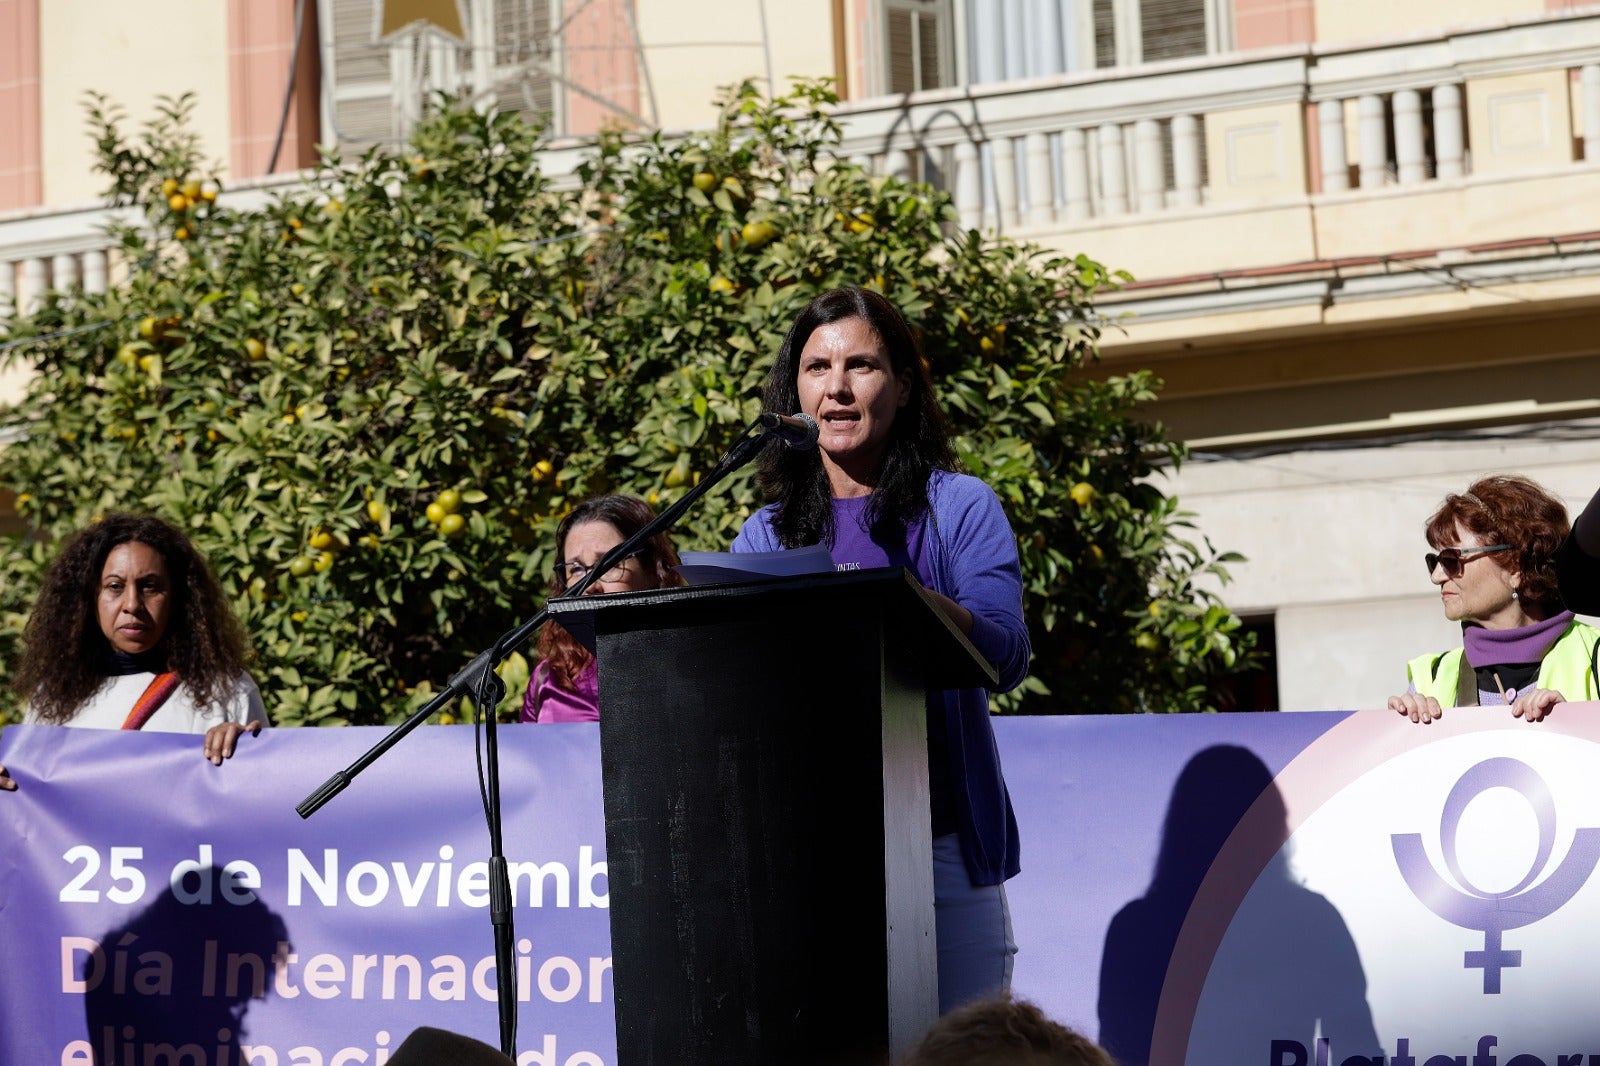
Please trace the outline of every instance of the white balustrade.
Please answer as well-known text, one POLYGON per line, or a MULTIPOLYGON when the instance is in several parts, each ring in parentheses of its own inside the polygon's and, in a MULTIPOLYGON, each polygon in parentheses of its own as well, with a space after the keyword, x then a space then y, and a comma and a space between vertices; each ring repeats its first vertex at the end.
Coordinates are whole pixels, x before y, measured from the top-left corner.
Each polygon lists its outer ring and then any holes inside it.
POLYGON ((1174 176, 1173 207, 1198 207, 1202 201, 1201 146, 1202 142, 1200 118, 1192 114, 1180 114, 1172 117, 1171 130, 1174 176))
POLYGON ((998 228, 1008 232, 1016 230, 1020 224, 1018 175, 1016 164, 1016 145, 1010 137, 999 137, 991 143, 996 205, 998 213, 998 228))
MULTIPOLYGON (((1600 12, 1561 14, 1376 46, 1322 47, 1237 53, 1102 72, 1057 74, 1036 70, 1028 81, 1002 81, 847 103, 835 112, 843 133, 840 156, 874 172, 924 180, 951 192, 962 226, 997 228, 1031 238, 1054 227, 1085 227, 1100 220, 1248 202, 1253 190, 1232 178, 1234 130, 1258 130, 1314 103, 1316 161, 1286 160, 1288 176, 1315 166, 1319 183, 1274 183, 1267 195, 1281 199, 1323 193, 1380 193, 1391 184, 1414 187, 1436 180, 1471 180, 1467 108, 1474 79, 1516 73, 1581 72, 1574 94, 1582 160, 1600 161, 1600 12), (1207 145, 1230 156, 1208 160, 1207 145)), ((49 288, 101 291, 108 285, 110 243, 103 233, 108 218, 138 222, 137 211, 75 208, 0 216, 0 300, 26 314, 49 288)), ((410 42, 394 46, 397 126, 410 123, 418 86, 482 74, 448 52, 410 42)), ((588 145, 568 140, 549 147, 541 161, 555 186, 570 189, 588 145)), ((293 181, 267 179, 224 195, 244 208, 268 201, 271 191, 293 181)), ((1280 144, 1300 144, 1300 130, 1280 129, 1280 144)), ((1549 168, 1546 154, 1533 169, 1549 168)))
POLYGON ((55 290, 66 292, 78 288, 80 282, 77 256, 67 253, 59 253, 52 258, 50 284, 55 290))
POLYGON ((1137 193, 1137 209, 1141 212, 1153 212, 1161 210, 1165 204, 1165 176, 1163 162, 1163 137, 1161 124, 1154 119, 1144 118, 1134 123, 1134 165, 1137 193))
POLYGON ((1404 185, 1416 184, 1427 179, 1427 166, 1425 156, 1421 98, 1420 92, 1414 89, 1404 89, 1394 92, 1392 99, 1395 128, 1395 151, 1399 182, 1404 185))
POLYGON ((1036 130, 1026 134, 1024 152, 1028 186, 1028 200, 1027 225, 1034 227, 1044 227, 1054 221, 1055 213, 1053 181, 1053 166, 1049 134, 1036 130))
POLYGON ((1464 123, 1461 88, 1454 84, 1442 84, 1435 87, 1432 92, 1434 145, 1437 178, 1459 178, 1466 172, 1465 155, 1464 123))
POLYGON ((978 146, 970 140, 964 139, 955 144, 954 159, 955 178, 954 197, 963 228, 978 228, 982 222, 982 179, 978 146))
POLYGON ((1380 95, 1366 94, 1358 98, 1358 161, 1360 187, 1365 188, 1376 188, 1386 183, 1388 174, 1387 152, 1388 134, 1384 103, 1380 95))
POLYGON ((913 175, 912 161, 910 154, 902 148, 892 148, 885 156, 884 173, 906 181, 912 180, 913 175))
POLYGON ((1122 127, 1117 123, 1104 123, 1097 129, 1098 155, 1100 167, 1100 203, 1104 215, 1118 215, 1128 212, 1127 179, 1122 127))
POLYGON ((48 287, 48 273, 45 260, 40 256, 23 260, 21 268, 21 276, 17 296, 17 307, 22 313, 31 315, 38 307, 48 287))
POLYGON ((1089 162, 1089 155, 1086 131, 1080 128, 1069 128, 1062 132, 1062 147, 1064 182, 1064 205, 1066 219, 1070 222, 1078 222, 1090 218, 1093 198, 1089 162))
POLYGON ((1320 172, 1323 192, 1338 192, 1349 189, 1349 167, 1346 148, 1346 135, 1344 121, 1344 106, 1341 100, 1332 99, 1319 101, 1317 110, 1319 134, 1320 172))

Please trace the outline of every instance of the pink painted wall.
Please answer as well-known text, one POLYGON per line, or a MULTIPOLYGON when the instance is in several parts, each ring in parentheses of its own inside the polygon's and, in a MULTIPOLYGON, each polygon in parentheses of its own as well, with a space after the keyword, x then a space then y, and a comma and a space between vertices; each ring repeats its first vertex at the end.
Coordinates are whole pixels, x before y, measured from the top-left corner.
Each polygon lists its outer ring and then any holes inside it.
MULTIPOLYGON (((289 63, 293 50, 295 0, 228 0, 228 39, 230 95, 230 139, 229 176, 235 180, 263 175, 267 171, 283 110, 289 63)), ((289 171, 315 163, 315 146, 319 137, 316 2, 306 0, 294 93, 275 170, 289 171)))
POLYGON ((40 89, 39 0, 0 0, 0 211, 39 205, 42 201, 40 89))
POLYGON ((1234 40, 1239 51, 1280 45, 1311 43, 1314 38, 1314 0, 1234 0, 1234 40))
MULTIPOLYGON (((639 68, 625 9, 630 0, 595 0, 575 11, 584 0, 567 0, 565 7, 572 17, 563 30, 568 79, 576 85, 636 115, 641 113, 641 92, 639 68)), ((620 112, 557 83, 556 93, 564 92, 567 111, 567 134, 586 135, 596 133, 604 126, 615 126, 628 123, 620 112)))

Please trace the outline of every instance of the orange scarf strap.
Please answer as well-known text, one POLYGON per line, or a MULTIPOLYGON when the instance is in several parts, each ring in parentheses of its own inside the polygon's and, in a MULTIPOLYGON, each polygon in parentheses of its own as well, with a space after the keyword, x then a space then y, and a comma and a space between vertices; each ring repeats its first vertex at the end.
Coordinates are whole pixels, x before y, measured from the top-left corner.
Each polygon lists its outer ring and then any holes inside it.
POLYGON ((136 702, 121 727, 124 730, 140 730, 166 701, 179 684, 178 674, 169 671, 156 675, 136 702))

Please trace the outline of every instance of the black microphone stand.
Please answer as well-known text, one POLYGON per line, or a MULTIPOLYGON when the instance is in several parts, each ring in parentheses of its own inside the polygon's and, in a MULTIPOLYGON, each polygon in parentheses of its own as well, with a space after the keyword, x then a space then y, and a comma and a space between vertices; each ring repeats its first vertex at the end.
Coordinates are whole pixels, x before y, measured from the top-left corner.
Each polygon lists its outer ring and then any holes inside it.
MULTIPOLYGON (((419 725, 463 696, 475 701, 484 731, 486 756, 480 751, 480 785, 490 837, 490 917, 494 930, 501 1050, 508 1058, 516 1059, 517 998, 515 984, 513 909, 507 865, 503 850, 496 707, 506 690, 494 667, 512 650, 521 645, 547 619, 548 610, 542 607, 534 616, 502 635, 491 648, 479 654, 448 681, 445 689, 341 771, 335 773, 295 807, 302 819, 307 819, 346 788, 352 780, 419 725)), ((561 594, 560 599, 581 596, 603 574, 626 558, 635 547, 660 532, 671 528, 697 500, 729 474, 757 456, 771 431, 757 432, 765 423, 759 417, 702 480, 642 529, 605 554, 576 585, 561 594)))

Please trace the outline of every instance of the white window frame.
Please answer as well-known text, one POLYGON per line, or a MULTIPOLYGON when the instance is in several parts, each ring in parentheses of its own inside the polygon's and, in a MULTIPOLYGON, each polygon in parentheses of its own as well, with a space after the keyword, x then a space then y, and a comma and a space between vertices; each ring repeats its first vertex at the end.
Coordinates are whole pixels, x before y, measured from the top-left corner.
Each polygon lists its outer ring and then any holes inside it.
MULTIPOLYGON (((1114 65, 1118 67, 1137 65, 1144 62, 1142 36, 1141 0, 1111 0, 1113 13, 1114 65)), ((1212 55, 1233 50, 1233 38, 1230 0, 1203 0, 1206 32, 1206 55, 1212 55)), ((1077 17, 1075 39, 1078 45, 1077 61, 1080 69, 1095 69, 1095 45, 1092 0, 1079 0, 1074 5, 1077 17)))
MULTIPOLYGON (((932 14, 943 28, 940 61, 951 85, 965 84, 966 75, 964 52, 965 42, 956 8, 966 0, 877 0, 870 24, 878 40, 870 42, 875 57, 874 86, 875 95, 888 95, 893 92, 890 83, 889 24, 891 11, 904 11, 916 14, 932 14)), ((921 58, 920 49, 912 48, 913 62, 920 68, 921 58)))

